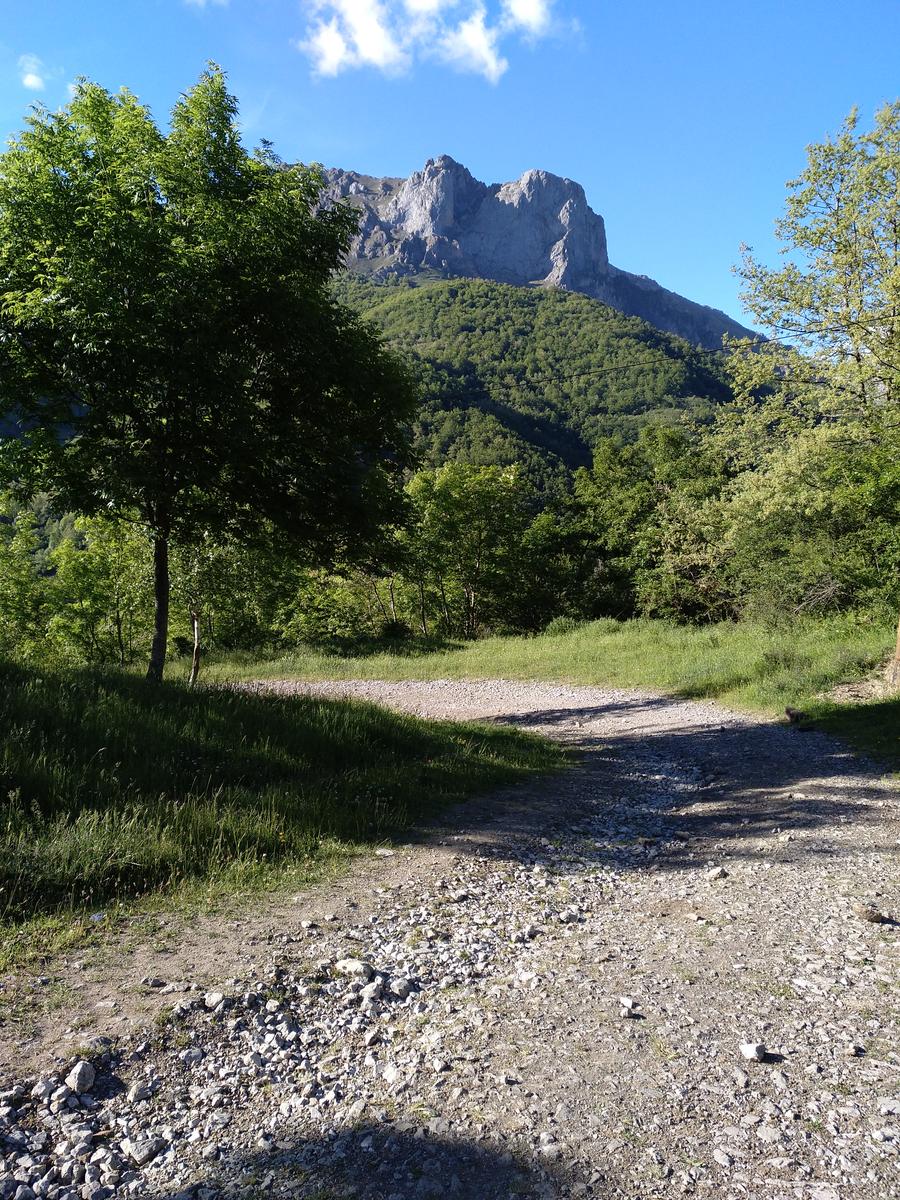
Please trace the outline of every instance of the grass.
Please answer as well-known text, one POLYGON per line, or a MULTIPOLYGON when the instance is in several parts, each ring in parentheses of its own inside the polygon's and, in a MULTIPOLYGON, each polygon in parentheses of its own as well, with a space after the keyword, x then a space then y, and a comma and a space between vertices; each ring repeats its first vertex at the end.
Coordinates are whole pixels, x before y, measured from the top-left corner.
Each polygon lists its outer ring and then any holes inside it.
POLYGON ((202 687, 192 693, 176 682, 157 687, 126 673, 38 673, 0 662, 0 970, 34 946, 59 950, 92 926, 109 920, 108 908, 148 896, 188 896, 202 890, 226 893, 274 885, 288 876, 293 886, 316 878, 360 847, 387 840, 432 817, 443 805, 531 772, 558 768, 565 760, 559 747, 515 731, 470 724, 428 723, 362 703, 256 695, 202 687))
POLYGON ((492 638, 439 651, 368 654, 350 658, 308 648, 286 657, 261 662, 250 657, 232 657, 208 668, 217 679, 270 678, 335 679, 347 678, 412 679, 497 677, 651 689, 691 698, 712 698, 738 709, 780 714, 788 704, 802 709, 824 727, 896 766, 900 766, 900 699, 858 705, 834 704, 821 698, 832 686, 864 678, 885 659, 895 634, 891 624, 852 613, 825 619, 804 619, 780 627, 751 622, 682 627, 662 620, 596 621, 555 636, 492 638))
POLYGON ((900 696, 856 705, 816 701, 809 705, 808 711, 810 720, 815 727, 844 739, 876 760, 900 770, 900 696))

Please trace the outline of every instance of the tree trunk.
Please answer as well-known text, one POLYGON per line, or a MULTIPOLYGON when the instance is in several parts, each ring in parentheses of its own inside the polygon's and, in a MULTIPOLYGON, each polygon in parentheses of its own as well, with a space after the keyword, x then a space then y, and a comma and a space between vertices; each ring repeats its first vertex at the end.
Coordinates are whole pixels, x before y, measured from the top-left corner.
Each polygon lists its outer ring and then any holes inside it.
POLYGON ((453 624, 448 604, 443 577, 439 576, 439 585, 445 623, 445 627, 448 635, 452 636, 453 632, 453 624))
POLYGON ((897 637, 894 657, 889 664, 886 675, 888 684, 894 687, 900 688, 900 621, 898 621, 897 637))
POLYGON ((123 632, 123 620, 121 610, 117 605, 115 617, 115 625, 117 645, 121 667, 125 668, 127 660, 123 632))
POLYGON ((419 583, 420 609, 420 615, 422 634, 424 638, 428 639, 428 631, 424 585, 423 581, 420 578, 419 583))
POLYGON ((167 649, 169 612, 170 585, 167 537, 160 533, 156 533, 154 543, 154 587, 155 609, 154 631, 146 679, 157 682, 162 681, 167 649))
POLYGON ((193 646, 192 663, 189 681, 189 687, 193 687, 197 680, 199 674, 201 655, 201 615, 198 610, 192 609, 190 614, 193 632, 193 646))
POLYGON ((366 577, 370 584, 383 618, 386 623, 389 619, 387 610, 380 594, 377 581, 373 576, 367 574, 366 577))

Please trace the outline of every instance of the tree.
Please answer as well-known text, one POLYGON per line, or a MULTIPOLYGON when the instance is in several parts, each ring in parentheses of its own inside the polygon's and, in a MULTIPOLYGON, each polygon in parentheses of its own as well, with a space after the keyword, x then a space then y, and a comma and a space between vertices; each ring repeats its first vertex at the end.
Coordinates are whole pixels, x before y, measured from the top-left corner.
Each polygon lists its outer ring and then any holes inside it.
POLYGON ((138 658, 140 645, 152 620, 149 584, 151 577, 150 547, 143 531, 131 523, 94 517, 75 521, 74 537, 63 538, 49 554, 50 584, 50 617, 46 630, 49 643, 69 661, 125 666, 138 658))
MULTIPOLYGON (((840 425, 846 443, 865 455, 900 423, 900 100, 878 110, 873 130, 859 133, 857 112, 851 112, 837 137, 809 147, 807 167, 789 186, 786 211, 775 227, 787 262, 777 271, 758 264, 747 249, 739 273, 744 282, 743 300, 760 325, 793 347, 782 355, 775 346, 753 356, 738 343, 736 380, 758 390, 762 385, 777 393, 789 392, 788 410, 813 408, 816 421, 840 425)), ((890 677, 900 685, 900 625, 890 677)))
POLYGON ((423 471, 413 477, 406 490, 411 506, 410 530, 404 538, 407 560, 406 572, 419 594, 423 635, 428 633, 426 614, 431 603, 435 604, 444 633, 470 638, 477 636, 486 616, 495 611, 505 589, 514 585, 519 549, 529 520, 527 487, 517 467, 477 466, 451 462, 435 471, 423 471))
POLYGON ((46 581, 40 574, 37 564, 39 545, 34 514, 22 509, 13 520, 5 519, 0 522, 0 652, 7 654, 14 653, 27 660, 40 658, 42 637, 46 623, 49 597, 46 581))
POLYGON ((96 84, 80 81, 70 104, 54 114, 38 107, 0 160, 0 412, 16 422, 19 433, 2 444, 1 473, 19 497, 45 490, 60 511, 138 518, 153 537, 155 622, 148 677, 162 678, 168 633, 170 545, 196 546, 212 535, 247 541, 263 530, 288 536, 292 552, 317 557, 351 553, 392 508, 407 454, 405 428, 416 399, 408 375, 369 327, 332 297, 329 280, 346 253, 357 219, 348 207, 324 205, 319 171, 281 163, 267 145, 249 155, 239 140, 236 103, 219 68, 211 66, 175 107, 165 135, 131 92, 112 95, 96 84))

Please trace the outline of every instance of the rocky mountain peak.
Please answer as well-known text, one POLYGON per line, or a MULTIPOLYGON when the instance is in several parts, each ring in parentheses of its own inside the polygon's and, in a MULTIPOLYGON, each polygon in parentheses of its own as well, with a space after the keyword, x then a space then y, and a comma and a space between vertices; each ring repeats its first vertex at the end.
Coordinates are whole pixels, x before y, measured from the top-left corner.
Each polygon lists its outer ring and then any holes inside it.
POLYGON ((387 211, 388 218, 406 231, 407 235, 434 238, 451 236, 469 221, 489 191, 485 185, 476 180, 466 168, 448 156, 441 156, 427 162, 422 170, 411 175, 402 185, 387 211))
POLYGON ((581 184, 542 170, 529 169, 515 181, 489 185, 477 180, 465 166, 445 154, 429 161, 405 180, 374 178, 343 170, 326 171, 330 199, 349 201, 361 210, 359 231, 349 265, 379 278, 425 272, 490 279, 521 286, 555 286, 590 295, 627 314, 639 316, 660 328, 706 347, 720 347, 723 334, 745 335, 748 331, 719 311, 699 305, 665 289, 647 277, 630 274, 609 264, 604 219, 590 208, 581 184))

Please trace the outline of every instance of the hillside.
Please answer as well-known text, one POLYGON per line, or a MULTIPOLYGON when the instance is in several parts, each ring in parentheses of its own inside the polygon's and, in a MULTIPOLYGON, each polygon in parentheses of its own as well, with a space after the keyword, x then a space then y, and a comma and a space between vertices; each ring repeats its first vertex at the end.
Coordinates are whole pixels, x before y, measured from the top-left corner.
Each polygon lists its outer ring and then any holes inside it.
POLYGON ((396 348, 419 363, 426 397, 416 427, 416 441, 426 463, 436 465, 451 459, 477 464, 522 462, 538 486, 551 489, 571 470, 590 461, 592 448, 603 435, 632 439, 646 421, 675 421, 685 411, 698 416, 729 397, 719 357, 585 296, 556 289, 532 289, 479 280, 412 279, 377 285, 348 274, 337 284, 341 298, 376 321, 396 348))
POLYGON ((429 275, 486 279, 522 286, 549 286, 582 293, 707 349, 720 349, 723 335, 744 336, 750 331, 724 313, 668 290, 651 278, 620 269, 609 261, 604 218, 589 207, 582 185, 544 170, 527 170, 517 181, 488 185, 476 179, 466 167, 445 155, 430 160, 407 179, 377 178, 339 169, 326 170, 327 196, 333 202, 347 202, 359 212, 359 226, 349 262, 351 270, 378 281, 429 275))

